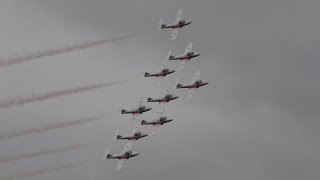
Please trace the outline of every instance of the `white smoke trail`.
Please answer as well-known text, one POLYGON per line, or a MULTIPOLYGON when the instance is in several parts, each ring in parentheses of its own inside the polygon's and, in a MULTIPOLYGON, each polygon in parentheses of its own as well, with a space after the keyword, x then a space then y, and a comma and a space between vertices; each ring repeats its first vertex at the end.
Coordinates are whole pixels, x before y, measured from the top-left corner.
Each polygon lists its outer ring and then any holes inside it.
POLYGON ((97 117, 92 117, 79 119, 75 119, 67 122, 64 122, 57 124, 46 125, 41 127, 36 127, 24 130, 17 131, 8 133, 0 134, 0 140, 5 139, 16 138, 22 136, 28 135, 36 133, 41 133, 60 128, 72 127, 73 126, 91 122, 96 121, 104 117, 105 116, 95 116, 97 117))
POLYGON ((48 56, 52 56, 69 52, 77 50, 79 50, 91 47, 109 43, 117 41, 131 37, 135 36, 137 34, 128 34, 130 35, 126 35, 113 38, 94 41, 88 41, 77 43, 56 48, 52 49, 48 49, 23 55, 17 55, 14 57, 9 57, 5 59, 1 58, 0 63, 0 67, 4 67, 13 65, 30 61, 44 57, 48 56))
POLYGON ((45 150, 37 152, 34 152, 27 154, 20 155, 12 157, 8 157, 0 158, 0 163, 5 163, 18 160, 27 159, 28 159, 40 156, 53 154, 65 152, 74 150, 91 146, 95 145, 93 144, 87 144, 85 145, 76 145, 60 148, 45 150))
POLYGON ((35 176, 42 175, 48 173, 54 172, 69 168, 73 168, 84 164, 84 162, 79 163, 70 165, 64 165, 53 168, 41 169, 36 171, 23 173, 18 174, 5 177, 1 178, 1 180, 14 180, 28 178, 35 176))
POLYGON ((5 108, 9 108, 13 106, 20 106, 25 104, 54 98, 61 96, 65 96, 75 94, 81 92, 89 91, 110 86, 127 82, 128 81, 124 81, 120 82, 116 82, 112 83, 107 82, 94 84, 90 85, 76 87, 63 90, 59 90, 57 91, 55 90, 50 92, 39 94, 32 94, 31 96, 27 97, 10 97, 5 99, 0 102, 0 109, 5 108))

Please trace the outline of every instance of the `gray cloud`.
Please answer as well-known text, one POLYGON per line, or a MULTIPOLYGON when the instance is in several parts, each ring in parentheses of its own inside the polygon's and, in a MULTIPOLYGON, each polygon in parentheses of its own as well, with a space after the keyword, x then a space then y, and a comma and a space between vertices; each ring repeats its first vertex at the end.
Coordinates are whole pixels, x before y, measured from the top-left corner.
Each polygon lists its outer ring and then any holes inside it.
MULTIPOLYGON (((319 153, 319 115, 320 102, 318 93, 320 89, 319 68, 319 54, 320 2, 313 0, 271 0, 267 1, 245 0, 207 0, 193 1, 189 0, 159 1, 136 0, 128 1, 122 0, 113 2, 101 0, 62 0, 58 1, 40 0, 17 1, 11 0, 9 8, 1 10, 3 23, 9 17, 15 20, 2 27, 3 40, 0 51, 4 53, 26 48, 31 41, 36 50, 38 45, 59 44, 63 41, 69 42, 84 39, 97 39, 118 34, 147 31, 132 40, 118 42, 108 49, 99 47, 77 54, 65 54, 55 61, 43 61, 31 64, 27 62, 16 68, 8 68, 1 72, 0 82, 3 88, 0 96, 7 97, 20 90, 35 92, 30 86, 22 81, 32 79, 36 90, 47 87, 64 87, 74 81, 100 80, 101 77, 110 78, 124 78, 137 76, 142 72, 156 70, 161 64, 168 51, 182 52, 188 42, 193 42, 195 49, 203 53, 197 60, 188 62, 184 70, 164 79, 159 89, 152 88, 154 81, 141 78, 103 92, 53 100, 42 106, 36 103, 22 109, 9 109, 2 112, 2 128, 9 126, 22 127, 21 119, 34 122, 42 122, 38 117, 67 116, 73 113, 93 113, 134 106, 141 96, 159 96, 174 85, 175 78, 179 77, 184 82, 189 82, 196 70, 201 69, 201 78, 216 84, 198 89, 191 101, 184 100, 186 91, 173 91, 182 97, 178 101, 168 104, 166 115, 175 119, 171 124, 160 129, 158 136, 147 138, 135 144, 133 149, 142 153, 136 158, 126 162, 123 170, 117 174, 113 172, 116 162, 110 161, 102 161, 82 169, 76 173, 72 172, 45 176, 48 180, 57 178, 82 179, 208 179, 266 180, 275 179, 319 179, 320 158, 319 153), (175 42, 170 40, 170 31, 157 31, 157 23, 161 16, 166 23, 173 20, 176 10, 184 8, 184 17, 193 21, 192 25, 182 30, 175 42), (33 26, 22 26, 23 22, 32 23, 33 26), (38 33, 36 37, 31 36, 31 30, 38 33), (53 38, 44 39, 51 33, 53 38)), ((79 133, 64 131, 65 135, 75 141, 89 141, 96 138, 101 138, 115 151, 121 151, 123 143, 110 143, 115 130, 131 132, 128 118, 115 113, 105 126, 83 129, 79 133)), ((14 141, 1 145, 1 155, 9 155, 12 147, 32 148, 29 144, 37 141, 46 144, 49 137, 52 143, 68 143, 68 139, 62 140, 52 135, 46 138, 28 139, 18 144, 14 141)), ((102 156, 106 147, 101 147, 84 154, 78 153, 73 157, 67 157, 70 161, 79 157, 102 156)), ((2 168, 1 173, 11 170, 19 171, 24 169, 15 163, 2 168)), ((153 111, 142 116, 146 120, 154 119, 157 114, 153 111)), ((176 68, 178 64, 173 62, 168 64, 171 68, 176 68)), ((31 168, 37 168, 37 160, 31 168)), ((49 164, 54 162, 43 159, 49 164)))

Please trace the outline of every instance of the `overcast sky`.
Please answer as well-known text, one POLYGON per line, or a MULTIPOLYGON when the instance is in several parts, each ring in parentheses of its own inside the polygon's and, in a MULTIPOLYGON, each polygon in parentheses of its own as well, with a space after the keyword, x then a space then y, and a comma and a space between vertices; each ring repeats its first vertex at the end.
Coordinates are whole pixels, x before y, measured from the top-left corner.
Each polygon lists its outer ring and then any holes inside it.
MULTIPOLYGON (((0 69, 0 98, 68 88, 92 83, 108 81, 129 80, 128 83, 93 91, 0 110, 0 133, 7 132, 108 113, 113 114, 102 120, 70 128, 60 129, 45 133, 0 141, 0 157, 19 155, 59 147, 97 142, 97 146, 47 156, 0 164, 0 176, 31 171, 84 161, 89 163, 77 167, 30 178, 34 180, 54 180, 59 179, 80 180, 85 179, 100 180, 104 179, 113 180, 135 179, 144 180, 182 179, 187 180, 281 180, 320 179, 320 132, 320 77, 320 1, 315 0, 141 0, 3 0, 0 3, 0 56, 5 57, 19 53, 29 52, 87 40, 97 40, 137 32, 138 36, 101 46, 38 60, 0 69), (121 152, 124 142, 111 142, 114 133, 118 128, 123 135, 131 132, 129 116, 121 115, 117 109, 135 107, 141 96, 159 97, 174 86, 177 77, 183 83, 190 82, 196 70, 201 70, 201 80, 210 81, 210 85, 198 89, 191 100, 186 100, 186 91, 170 91, 181 96, 178 101, 167 104, 166 116, 173 117, 174 121, 160 128, 157 136, 145 138, 135 144, 133 150, 142 154, 126 162, 121 172, 114 172, 116 161, 111 160, 101 161, 106 148, 111 146, 111 153, 121 152), (195 51, 202 52, 201 56, 187 63, 182 71, 172 75, 161 82, 160 88, 153 88, 154 80, 142 78, 144 71, 154 72, 159 69, 168 51, 172 49, 175 54, 182 53, 189 42, 193 42, 195 51), (183 17, 194 22, 190 26, 183 28, 176 40, 171 41, 171 30, 157 31, 159 18, 163 18, 165 23, 173 22, 177 12, 183 7, 183 17)), ((156 110, 142 115, 143 119, 150 120, 157 117, 156 110)), ((178 62, 169 62, 169 68, 178 68, 178 62)), ((151 128, 143 128, 148 133, 151 128)), ((156 109, 157 105, 148 104, 156 109)))

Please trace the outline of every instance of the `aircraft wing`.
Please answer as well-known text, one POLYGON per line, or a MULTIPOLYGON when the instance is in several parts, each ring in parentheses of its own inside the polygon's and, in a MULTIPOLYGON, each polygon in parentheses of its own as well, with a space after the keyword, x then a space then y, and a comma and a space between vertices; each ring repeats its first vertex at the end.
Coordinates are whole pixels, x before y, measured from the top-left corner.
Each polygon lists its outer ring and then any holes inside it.
POLYGON ((145 97, 141 97, 139 100, 138 104, 137 105, 137 109, 141 106, 142 106, 144 98, 145 97))
POLYGON ((164 77, 160 76, 157 76, 159 77, 156 77, 155 87, 158 87, 162 78, 164 77))
POLYGON ((189 43, 184 53, 184 55, 185 55, 190 52, 192 51, 193 43, 189 43))
POLYGON ((122 152, 123 154, 128 151, 130 151, 133 145, 133 142, 131 141, 127 141, 127 142, 122 152))
POLYGON ((185 64, 187 60, 181 60, 180 64, 177 70, 182 70, 184 66, 184 64, 185 64))
POLYGON ((164 113, 165 109, 165 106, 163 106, 167 103, 165 102, 161 102, 160 104, 159 102, 157 113, 161 113, 160 114, 164 113))
POLYGON ((195 89, 193 88, 191 89, 189 89, 187 99, 191 99, 194 93, 195 89))
POLYGON ((132 117, 131 121, 131 125, 135 125, 135 124, 137 117, 141 114, 133 114, 132 117))
POLYGON ((152 128, 152 134, 151 135, 153 136, 157 134, 157 129, 162 125, 153 125, 152 128))
POLYGON ((137 132, 138 130, 141 126, 141 122, 137 122, 139 123, 136 123, 134 128, 133 133, 137 132))
POLYGON ((164 61, 159 70, 160 71, 161 71, 167 66, 165 66, 167 63, 171 54, 172 54, 172 53, 171 49, 168 53, 168 54, 164 60, 164 61))
POLYGON ((175 28, 174 30, 173 28, 172 35, 172 40, 175 40, 177 37, 179 30, 179 28, 175 28))
POLYGON ((178 23, 182 18, 182 14, 183 10, 181 9, 180 9, 177 14, 175 21, 175 23, 178 23))
POLYGON ((192 84, 196 82, 198 79, 199 81, 200 75, 200 71, 201 70, 197 71, 193 78, 192 83, 192 84))
POLYGON ((122 167, 125 161, 125 159, 122 159, 118 161, 116 171, 119 171, 122 167))

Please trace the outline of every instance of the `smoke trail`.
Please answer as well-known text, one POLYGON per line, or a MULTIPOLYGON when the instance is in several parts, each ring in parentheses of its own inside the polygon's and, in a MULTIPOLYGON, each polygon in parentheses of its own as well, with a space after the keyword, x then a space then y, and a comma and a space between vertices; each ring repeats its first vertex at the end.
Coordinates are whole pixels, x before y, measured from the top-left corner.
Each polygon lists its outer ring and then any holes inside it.
POLYGON ((60 148, 45 150, 37 152, 33 152, 28 154, 21 155, 13 157, 10 157, 0 158, 0 163, 7 163, 7 162, 19 160, 24 159, 28 159, 33 158, 39 156, 53 154, 65 152, 74 150, 91 146, 95 145, 93 144, 88 144, 86 145, 77 145, 60 148))
POLYGON ((87 41, 70 45, 67 45, 63 47, 53 48, 55 49, 49 49, 37 52, 27 54, 23 55, 18 55, 14 57, 9 57, 5 59, 0 60, 0 67, 4 67, 13 65, 30 61, 44 57, 48 56, 52 56, 69 52, 77 50, 79 50, 91 47, 109 43, 117 41, 131 37, 136 36, 136 34, 131 34, 127 35, 121 36, 115 38, 99 40, 95 41, 87 41))
POLYGON ((39 175, 43 175, 44 174, 58 171, 69 168, 73 168, 81 165, 85 163, 83 162, 79 163, 70 165, 64 165, 57 167, 53 168, 41 169, 36 171, 24 173, 22 173, 14 175, 1 178, 3 180, 12 180, 28 178, 39 175))
POLYGON ((56 129, 61 128, 69 127, 86 123, 92 122, 100 119, 105 116, 95 116, 97 117, 92 117, 80 119, 75 119, 68 122, 63 122, 58 124, 54 124, 48 125, 41 127, 36 127, 24 130, 17 131, 15 132, 0 134, 0 140, 5 139, 15 138, 18 137, 32 134, 37 133, 47 132, 47 131, 56 129))
POLYGON ((20 106, 25 104, 54 98, 61 96, 65 96, 75 94, 81 92, 90 91, 96 89, 103 88, 105 87, 123 83, 127 81, 123 81, 121 82, 117 82, 111 83, 107 82, 94 84, 90 85, 76 87, 63 90, 55 91, 55 90, 50 92, 39 94, 33 94, 29 97, 13 97, 7 98, 0 102, 0 109, 3 108, 9 108, 13 106, 20 106))

